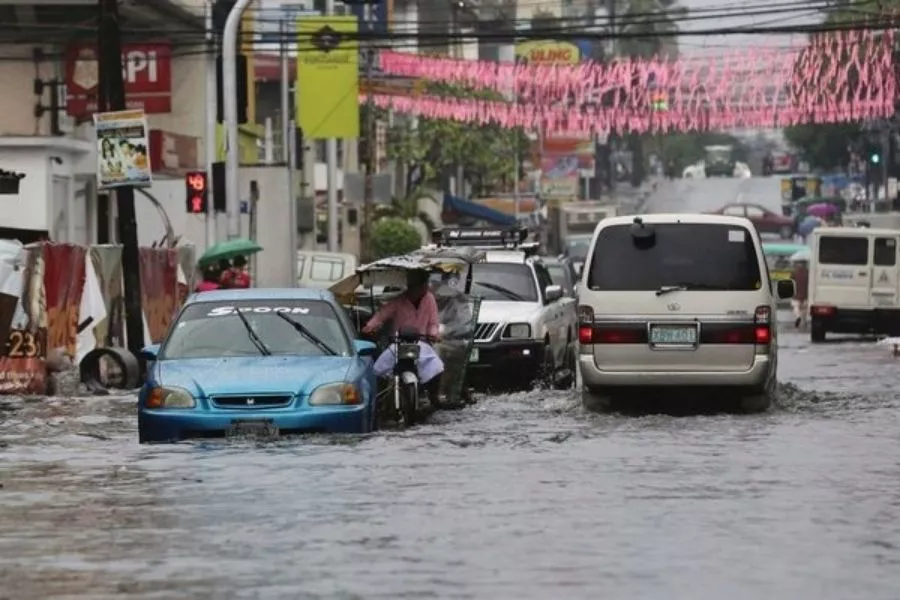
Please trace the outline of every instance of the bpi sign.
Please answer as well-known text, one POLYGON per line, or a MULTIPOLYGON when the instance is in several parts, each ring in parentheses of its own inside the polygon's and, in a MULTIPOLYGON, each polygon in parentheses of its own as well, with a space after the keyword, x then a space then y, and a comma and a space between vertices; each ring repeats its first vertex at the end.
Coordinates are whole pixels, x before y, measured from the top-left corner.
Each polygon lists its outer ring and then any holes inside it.
MULTIPOLYGON (((126 94, 127 108, 143 109, 148 114, 171 112, 171 52, 169 44, 124 44, 122 52, 123 76, 126 94)), ((69 48, 66 55, 67 112, 70 116, 85 118, 97 111, 97 87, 99 83, 99 71, 95 47, 90 45, 80 45, 69 48)))

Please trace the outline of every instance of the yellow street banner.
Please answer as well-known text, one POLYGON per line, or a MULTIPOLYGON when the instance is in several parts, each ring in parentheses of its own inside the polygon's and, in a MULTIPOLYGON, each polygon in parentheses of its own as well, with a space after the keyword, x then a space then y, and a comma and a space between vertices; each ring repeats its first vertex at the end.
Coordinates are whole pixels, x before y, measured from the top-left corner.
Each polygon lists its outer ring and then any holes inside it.
MULTIPOLYGON (((256 165, 260 163, 259 156, 259 141, 264 138, 265 128, 263 125, 253 124, 248 124, 239 126, 238 146, 239 152, 239 164, 247 166, 256 165)), ((218 162, 225 162, 227 153, 227 136, 225 127, 222 123, 218 123, 216 134, 216 154, 218 162)))
POLYGON ((297 66, 296 119, 306 139, 359 138, 359 44, 355 38, 358 31, 357 16, 311 16, 299 18, 297 22, 298 45, 297 66))

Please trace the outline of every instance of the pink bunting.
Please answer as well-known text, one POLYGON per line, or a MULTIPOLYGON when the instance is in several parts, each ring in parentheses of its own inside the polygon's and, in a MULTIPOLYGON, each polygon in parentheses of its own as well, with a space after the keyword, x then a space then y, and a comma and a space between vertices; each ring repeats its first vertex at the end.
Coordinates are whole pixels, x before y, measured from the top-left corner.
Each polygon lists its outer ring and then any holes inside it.
POLYGON ((380 68, 387 74, 490 90, 508 96, 514 88, 516 104, 441 97, 405 97, 375 96, 378 106, 425 117, 543 131, 560 135, 616 132, 683 131, 745 127, 780 127, 804 123, 824 123, 884 117, 893 114, 896 85, 892 56, 894 32, 848 31, 814 35, 807 47, 794 49, 748 49, 718 55, 675 60, 621 60, 606 64, 588 62, 575 65, 529 65, 423 57, 405 53, 385 51, 380 54, 380 68), (654 100, 664 100, 664 106, 654 106, 654 100))

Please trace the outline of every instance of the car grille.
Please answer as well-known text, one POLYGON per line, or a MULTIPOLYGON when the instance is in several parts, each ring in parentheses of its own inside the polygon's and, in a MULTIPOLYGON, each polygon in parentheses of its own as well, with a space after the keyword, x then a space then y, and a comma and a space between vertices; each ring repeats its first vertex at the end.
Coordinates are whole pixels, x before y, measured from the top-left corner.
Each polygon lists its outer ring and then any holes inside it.
POLYGON ((292 400, 292 395, 254 395, 247 394, 243 395, 225 396, 220 395, 210 397, 210 401, 215 407, 227 409, 249 409, 272 408, 284 407, 290 404, 292 400))
POLYGON ((478 341, 488 341, 493 338, 499 328, 499 324, 495 323, 478 323, 475 328, 475 332, 474 339, 478 341))

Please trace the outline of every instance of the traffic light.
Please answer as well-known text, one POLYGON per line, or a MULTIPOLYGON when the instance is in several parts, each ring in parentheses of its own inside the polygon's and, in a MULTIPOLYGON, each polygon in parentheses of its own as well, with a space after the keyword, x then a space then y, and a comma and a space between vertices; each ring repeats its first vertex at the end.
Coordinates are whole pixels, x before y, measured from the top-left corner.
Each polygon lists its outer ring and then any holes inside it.
POLYGON ((875 152, 871 153, 870 158, 871 163, 875 164, 879 164, 881 158, 879 153, 878 152, 875 152))
POLYGON ((186 209, 189 214, 206 214, 208 203, 208 193, 209 189, 207 177, 207 173, 203 171, 192 171, 187 173, 185 178, 186 186, 186 209))

